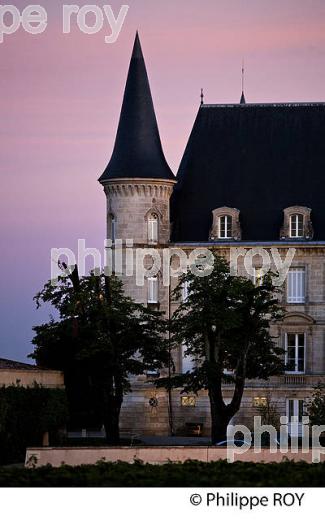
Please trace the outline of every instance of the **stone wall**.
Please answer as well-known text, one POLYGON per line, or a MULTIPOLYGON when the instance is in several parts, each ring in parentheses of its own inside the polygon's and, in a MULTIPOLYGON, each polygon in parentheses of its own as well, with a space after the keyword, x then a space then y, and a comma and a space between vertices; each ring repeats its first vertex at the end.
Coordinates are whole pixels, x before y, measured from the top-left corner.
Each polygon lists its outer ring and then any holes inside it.
POLYGON ((27 369, 26 370, 4 369, 0 369, 0 386, 9 386, 18 384, 25 387, 31 386, 36 383, 45 387, 50 388, 64 388, 64 377, 62 372, 53 370, 49 370, 35 369, 31 370, 27 369))

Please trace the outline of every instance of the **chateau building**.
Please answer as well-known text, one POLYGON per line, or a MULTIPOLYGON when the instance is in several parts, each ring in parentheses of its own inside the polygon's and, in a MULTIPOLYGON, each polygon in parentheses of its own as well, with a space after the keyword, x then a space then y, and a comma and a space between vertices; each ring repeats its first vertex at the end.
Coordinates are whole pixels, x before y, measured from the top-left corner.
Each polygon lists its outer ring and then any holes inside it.
MULTIPOLYGON (((171 172, 163 153, 144 60, 138 34, 133 49, 114 149, 110 162, 99 180, 105 191, 107 202, 107 237, 115 248, 120 238, 125 253, 128 241, 133 240, 133 248, 154 248, 161 257, 165 248, 180 248, 188 254, 196 248, 210 248, 229 258, 234 251, 248 252, 255 248, 262 248, 272 260, 275 250, 282 262, 292 250, 294 254, 284 285, 282 300, 285 310, 285 317, 273 327, 276 340, 285 351, 286 373, 266 381, 247 381, 241 409, 233 421, 250 426, 257 406, 270 401, 280 415, 286 415, 290 424, 294 415, 299 417, 299 425, 291 430, 300 433, 299 426, 316 383, 325 381, 325 150, 324 144, 325 103, 291 103, 249 104, 243 93, 239 104, 201 104, 177 176, 171 172)), ((151 382, 153 374, 146 374, 133 381, 133 390, 125 399, 121 416, 121 429, 146 434, 184 433, 188 424, 198 424, 203 433, 208 433, 210 426, 209 400, 205 391, 190 396, 174 390, 170 401, 165 390, 157 390, 151 382)), ((178 282, 170 276, 170 286, 163 283, 163 276, 159 273, 146 279, 143 285, 137 283, 134 276, 123 273, 126 292, 137 301, 159 308, 169 318, 179 304, 171 300, 171 292, 178 282)), ((184 355, 184 345, 173 355, 178 374, 191 368, 193 361, 184 355)), ((257 284, 261 280, 261 256, 256 254, 253 258, 254 272, 250 274, 257 284)), ((238 271, 244 275, 244 257, 238 253, 238 271)), ((230 399, 233 389, 231 385, 224 385, 224 398, 230 399)))

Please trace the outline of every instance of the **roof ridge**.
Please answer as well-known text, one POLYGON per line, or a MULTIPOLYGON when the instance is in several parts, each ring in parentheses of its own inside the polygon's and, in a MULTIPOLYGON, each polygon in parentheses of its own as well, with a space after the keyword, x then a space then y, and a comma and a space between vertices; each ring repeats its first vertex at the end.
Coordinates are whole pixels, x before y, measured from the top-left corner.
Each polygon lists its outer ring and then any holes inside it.
POLYGON ((278 102, 256 103, 248 103, 227 103, 205 104, 201 106, 201 109, 207 108, 236 107, 244 109, 251 107, 275 107, 279 106, 284 107, 294 107, 299 106, 304 107, 309 106, 307 107, 314 106, 325 106, 325 102, 278 102))

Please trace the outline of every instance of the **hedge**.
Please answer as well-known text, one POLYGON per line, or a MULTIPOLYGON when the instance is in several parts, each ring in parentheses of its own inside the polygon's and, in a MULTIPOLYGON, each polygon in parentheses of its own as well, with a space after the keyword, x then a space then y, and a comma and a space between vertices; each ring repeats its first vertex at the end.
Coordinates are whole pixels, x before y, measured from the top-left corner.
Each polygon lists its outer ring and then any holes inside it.
POLYGON ((325 485, 325 463, 313 464, 302 462, 297 463, 290 461, 279 463, 259 463, 237 462, 229 465, 226 461, 206 463, 195 461, 188 461, 183 464, 179 463, 171 463, 163 465, 151 465, 138 462, 131 464, 122 462, 116 463, 109 463, 101 462, 95 465, 85 465, 73 467, 64 465, 58 468, 47 466, 35 469, 30 469, 13 467, 0 468, 0 487, 164 487, 257 487, 280 486, 287 487, 298 486, 309 487, 325 485))
POLYGON ((27 388, 18 386, 0 387, 0 464, 5 464, 24 461, 26 446, 41 446, 44 432, 49 432, 55 443, 55 437, 60 427, 65 426, 67 419, 67 403, 65 391, 61 389, 50 389, 36 384, 32 387, 27 388))

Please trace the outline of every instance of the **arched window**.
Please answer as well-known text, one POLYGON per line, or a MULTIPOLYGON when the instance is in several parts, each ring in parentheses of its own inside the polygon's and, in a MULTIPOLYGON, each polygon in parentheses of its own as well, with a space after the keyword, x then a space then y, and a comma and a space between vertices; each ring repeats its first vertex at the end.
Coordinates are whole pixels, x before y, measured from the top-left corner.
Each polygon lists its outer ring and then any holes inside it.
POLYGON ((304 237, 304 218, 303 214, 294 214, 290 216, 290 238, 300 238, 304 237))
POLYGON ((229 215, 223 215, 219 217, 219 224, 218 228, 219 230, 219 234, 218 238, 221 239, 228 239, 232 238, 232 217, 229 215))
POLYGON ((148 241, 151 243, 157 243, 158 241, 158 215, 155 213, 151 213, 153 214, 150 214, 147 221, 148 229, 148 241))

